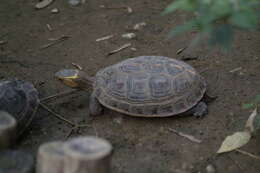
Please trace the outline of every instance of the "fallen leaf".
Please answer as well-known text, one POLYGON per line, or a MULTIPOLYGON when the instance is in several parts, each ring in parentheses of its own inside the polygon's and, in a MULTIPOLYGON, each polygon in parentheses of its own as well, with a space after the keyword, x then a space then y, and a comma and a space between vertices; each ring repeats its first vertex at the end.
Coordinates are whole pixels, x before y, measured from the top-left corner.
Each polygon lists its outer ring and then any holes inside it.
POLYGON ((42 1, 41 1, 35 5, 36 10, 37 9, 41 9, 46 7, 51 4, 54 0, 44 0, 42 1))
POLYGON ((245 130, 247 130, 251 133, 252 133, 256 130, 254 126, 254 120, 256 119, 257 113, 257 109, 256 107, 249 117, 247 121, 245 126, 245 130))
POLYGON ((251 137, 251 136, 250 132, 246 131, 244 132, 237 132, 230 136, 227 136, 225 140, 223 142, 221 146, 217 152, 218 153, 222 153, 231 151, 239 148, 243 146, 248 143, 251 137))

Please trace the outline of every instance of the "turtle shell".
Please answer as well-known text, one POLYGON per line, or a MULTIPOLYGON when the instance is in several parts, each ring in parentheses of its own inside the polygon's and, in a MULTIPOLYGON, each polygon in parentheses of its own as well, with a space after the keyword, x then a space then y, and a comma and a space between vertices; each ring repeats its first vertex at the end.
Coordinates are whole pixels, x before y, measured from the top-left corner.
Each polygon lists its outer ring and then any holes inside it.
POLYGON ((16 79, 13 79, 9 80, 4 80, 0 81, 0 109, 1 111, 5 111, 12 115, 17 121, 17 134, 18 136, 22 134, 30 124, 34 116, 39 103, 38 94, 37 90, 34 87, 31 83, 21 80, 16 79))
POLYGON ((103 69, 96 74, 96 79, 94 85, 94 94, 101 104, 109 108, 132 116, 149 117, 163 117, 175 115, 185 112, 197 104, 202 98, 206 90, 206 83, 203 77, 198 74, 194 68, 182 61, 160 56, 141 56, 139 57, 129 59, 103 69))

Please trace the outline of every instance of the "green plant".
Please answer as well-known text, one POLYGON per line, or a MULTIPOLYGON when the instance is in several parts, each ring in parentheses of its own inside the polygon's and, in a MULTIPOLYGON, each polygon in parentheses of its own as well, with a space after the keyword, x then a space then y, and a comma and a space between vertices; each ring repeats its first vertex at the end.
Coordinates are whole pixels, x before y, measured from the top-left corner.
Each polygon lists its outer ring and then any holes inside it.
POLYGON ((195 17, 188 21, 187 21, 182 25, 176 27, 170 32, 170 36, 172 36, 196 29, 199 33, 194 40, 195 42, 206 36, 208 37, 209 45, 212 46, 219 45, 224 48, 229 48, 231 44, 233 37, 234 29, 236 28, 246 30, 253 30, 257 28, 257 21, 259 18, 259 8, 260 0, 175 0, 164 10, 163 15, 164 15, 180 10, 192 13, 195 17))
POLYGON ((249 103, 246 103, 242 105, 242 108, 247 109, 254 107, 258 107, 260 104, 260 94, 256 95, 253 101, 249 103))
MULTIPOLYGON (((257 94, 252 102, 243 104, 242 107, 244 109, 249 109, 255 107, 255 108, 259 108, 260 106, 260 94, 258 94, 258 96, 257 94)), ((255 128, 256 129, 260 129, 260 115, 258 112, 258 116, 256 116, 254 121, 253 124, 255 128)))

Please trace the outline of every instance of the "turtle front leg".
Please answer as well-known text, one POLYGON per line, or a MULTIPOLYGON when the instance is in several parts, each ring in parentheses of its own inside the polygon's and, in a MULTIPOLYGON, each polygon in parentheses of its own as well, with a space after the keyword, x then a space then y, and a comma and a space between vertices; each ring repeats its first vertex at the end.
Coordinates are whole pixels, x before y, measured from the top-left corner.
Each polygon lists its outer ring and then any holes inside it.
POLYGON ((103 109, 103 107, 99 102, 95 96, 93 92, 90 97, 89 107, 89 111, 90 115, 94 116, 99 115, 102 113, 103 109))
POLYGON ((200 118, 204 116, 208 113, 208 108, 206 103, 202 101, 200 102, 192 108, 189 112, 194 116, 197 118, 200 118))

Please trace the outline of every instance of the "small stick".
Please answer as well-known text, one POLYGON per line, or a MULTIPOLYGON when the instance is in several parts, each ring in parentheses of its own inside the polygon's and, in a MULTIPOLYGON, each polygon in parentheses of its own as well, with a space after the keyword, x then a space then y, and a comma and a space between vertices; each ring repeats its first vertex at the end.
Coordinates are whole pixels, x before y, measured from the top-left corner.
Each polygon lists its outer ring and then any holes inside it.
POLYGON ((240 172, 244 172, 243 168, 239 165, 241 164, 238 164, 236 160, 235 160, 229 155, 227 155, 232 162, 242 171, 240 172))
POLYGON ((107 54, 108 56, 116 53, 127 48, 131 46, 131 43, 126 43, 128 44, 125 44, 117 49, 112 51, 107 54))
POLYGON ((3 45, 7 43, 7 41, 0 40, 0 45, 3 45))
POLYGON ((46 24, 47 27, 49 31, 52 31, 53 30, 50 24, 46 24))
POLYGON ((107 36, 106 36, 96 39, 96 42, 107 40, 113 37, 115 35, 109 35, 107 36))
POLYGON ((69 37, 70 36, 61 36, 61 37, 51 43, 41 46, 40 49, 45 49, 57 44, 62 42, 63 41, 67 40, 69 37))
POLYGON ((83 68, 78 64, 72 62, 72 65, 76 67, 78 70, 82 70, 83 68))
POLYGON ((187 47, 183 47, 183 48, 178 49, 176 53, 178 55, 182 53, 187 47))
POLYGON ((45 105, 43 103, 39 103, 40 106, 46 110, 51 113, 57 118, 64 121, 65 122, 73 126, 76 126, 74 123, 66 119, 60 115, 56 113, 50 109, 45 105))
POLYGON ((100 8, 107 9, 127 9, 128 13, 132 13, 133 12, 132 8, 128 6, 114 7, 107 7, 103 5, 101 5, 100 8))
POLYGON ((83 124, 81 125, 75 125, 75 127, 72 127, 69 132, 65 137, 65 139, 68 139, 72 134, 75 129, 76 133, 79 133, 80 134, 79 130, 81 129, 79 128, 86 127, 91 127, 91 126, 83 124))
POLYGON ((242 154, 246 155, 255 159, 256 159, 260 160, 260 156, 255 155, 245 151, 238 149, 236 149, 236 151, 242 154))
POLYGON ((242 69, 242 67, 237 67, 239 68, 236 68, 230 71, 230 73, 233 73, 238 71, 242 69))
POLYGON ((190 135, 186 134, 183 133, 171 128, 168 128, 169 131, 173 132, 178 135, 188 139, 189 140, 193 142, 199 143, 203 142, 201 140, 197 139, 194 137, 190 135))
POLYGON ((70 89, 70 90, 59 93, 49 96, 46 97, 41 99, 40 101, 43 102, 54 98, 66 95, 71 94, 75 92, 78 92, 80 90, 76 89, 70 89))

